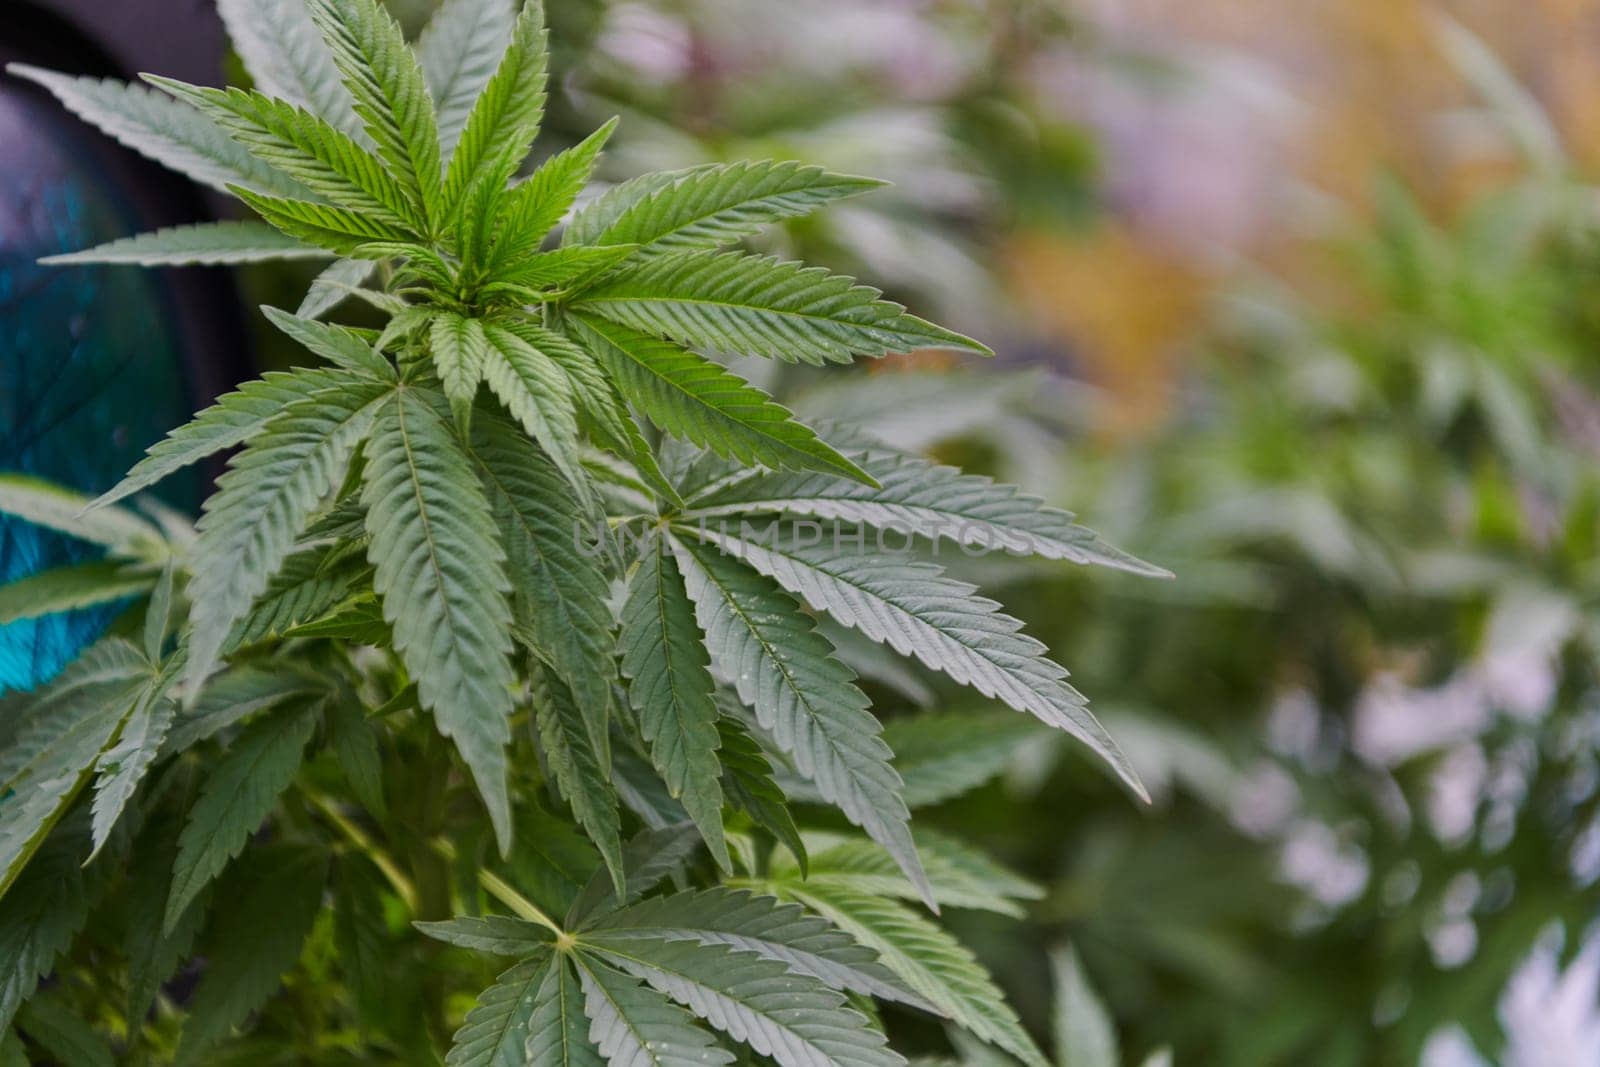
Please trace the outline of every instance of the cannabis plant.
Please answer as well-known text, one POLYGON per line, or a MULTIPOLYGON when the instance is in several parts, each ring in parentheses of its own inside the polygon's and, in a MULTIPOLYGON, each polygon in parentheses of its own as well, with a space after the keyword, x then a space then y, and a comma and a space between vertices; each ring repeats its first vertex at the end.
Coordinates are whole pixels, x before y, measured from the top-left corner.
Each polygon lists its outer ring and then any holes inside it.
POLYGON ((1132 770, 1038 641, 928 555, 1003 551, 1154 573, 1033 497, 884 446, 859 427, 815 430, 702 351, 822 365, 916 348, 988 351, 827 270, 725 250, 764 226, 870 190, 878 183, 785 161, 706 166, 628 180, 577 206, 613 123, 521 176, 546 104, 546 35, 538 2, 450 0, 413 49, 376 0, 221 0, 222 13, 255 87, 220 90, 147 75, 148 87, 12 67, 126 145, 239 199, 260 218, 164 229, 58 258, 72 264, 240 263, 294 257, 331 259, 296 313, 264 308, 269 320, 324 363, 250 381, 157 444, 116 488, 94 500, 13 477, 0 490, 6 511, 105 546, 106 561, 37 575, 0 594, 0 620, 133 597, 138 608, 40 693, 11 698, 0 721, 0 1024, 61 1059, 110 1058, 105 1033, 131 1056, 312 1062, 340 1055, 458 1064, 690 1064, 772 1061, 790 1067, 894 1065, 874 1000, 934 1012, 1029 1064, 1045 1061, 971 954, 906 902, 1011 911, 1033 890, 956 840, 911 835, 907 798, 948 798, 970 781, 959 746, 900 774, 854 668, 816 616, 1080 738, 1138 793, 1132 770), (193 527, 141 494, 180 467, 238 448, 193 527), (496 956, 513 961, 460 1020, 454 994, 496 956), (322 322, 347 295, 377 309, 380 329, 322 322))

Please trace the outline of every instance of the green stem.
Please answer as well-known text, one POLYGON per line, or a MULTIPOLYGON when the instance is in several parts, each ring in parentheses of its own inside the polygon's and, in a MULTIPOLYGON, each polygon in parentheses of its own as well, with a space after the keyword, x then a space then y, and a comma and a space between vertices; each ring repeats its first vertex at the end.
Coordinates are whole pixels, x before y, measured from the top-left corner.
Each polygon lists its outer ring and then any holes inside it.
MULTIPOLYGON (((533 903, 493 872, 485 869, 478 869, 477 880, 484 890, 501 902, 520 918, 543 925, 561 937, 566 936, 563 928, 533 903)), ((440 838, 434 840, 433 847, 444 858, 454 860, 456 853, 454 846, 447 840, 440 838)))
POLYGON ((338 810, 332 800, 314 790, 302 789, 302 795, 365 856, 376 866, 389 882, 411 913, 416 914, 418 909, 418 899, 415 886, 411 881, 360 827, 338 810))

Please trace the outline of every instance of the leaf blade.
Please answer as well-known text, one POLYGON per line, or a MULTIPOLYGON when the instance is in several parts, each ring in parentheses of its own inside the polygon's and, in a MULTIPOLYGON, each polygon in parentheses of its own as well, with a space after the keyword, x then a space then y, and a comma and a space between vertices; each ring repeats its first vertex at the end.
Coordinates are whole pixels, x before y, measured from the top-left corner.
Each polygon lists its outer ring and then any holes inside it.
POLYGON ((303 0, 218 0, 218 9, 231 40, 255 86, 265 94, 301 106, 353 137, 365 137, 342 83, 330 49, 316 29, 303 0))
POLYGON ((235 392, 224 394, 212 405, 150 447, 118 485, 89 504, 91 508, 99 509, 151 486, 183 468, 221 451, 232 448, 252 437, 289 404, 343 384, 348 380, 336 371, 325 368, 304 368, 290 372, 268 372, 258 379, 241 384, 235 392))
POLYGON ((440 312, 430 320, 429 339, 434 363, 458 426, 464 428, 469 426, 470 411, 489 358, 489 343, 483 324, 480 320, 450 312, 440 312))
POLYGON ((546 353, 524 340, 522 333, 493 323, 486 328, 487 349, 483 372, 490 388, 554 464, 582 501, 593 499, 589 482, 578 461, 578 430, 575 400, 570 379, 546 353))
POLYGON ((309 0, 310 16, 323 33, 359 117, 378 150, 409 195, 426 232, 439 220, 440 150, 436 114, 420 65, 392 16, 373 0, 309 0))
POLYGON ((91 860, 104 847, 119 817, 154 762, 176 715, 176 704, 153 684, 143 695, 125 722, 115 744, 101 753, 97 761, 91 824, 92 839, 91 860))
POLYGON ((450 1067, 508 1067, 529 1062, 526 1055, 532 1021, 544 996, 543 988, 555 970, 565 966, 561 956, 542 950, 519 962, 501 974, 491 986, 483 992, 455 1035, 445 1062, 450 1067))
POLYGON ((441 732, 455 741, 483 796, 503 849, 509 847, 511 829, 504 748, 510 737, 513 677, 508 658, 510 614, 502 548, 496 539, 490 509, 466 455, 436 413, 410 389, 403 390, 379 412, 367 444, 362 496, 371 540, 368 553, 385 619, 393 629, 396 647, 415 680, 422 705, 432 711, 441 732))
POLYGON ((207 778, 179 836, 179 848, 162 928, 170 933, 192 900, 241 850, 273 808, 298 771, 305 745, 311 737, 316 719, 313 708, 301 705, 256 721, 230 746, 207 778))
POLYGON ((509 0, 448 0, 437 8, 415 46, 428 88, 435 102, 442 161, 447 165, 476 100, 498 66, 514 28, 515 17, 509 0))
POLYGON ((536 250, 545 236, 566 214, 587 182, 601 151, 615 129, 618 119, 612 118, 574 147, 555 154, 541 164, 527 180, 514 188, 506 197, 497 226, 501 233, 494 246, 494 261, 502 265, 521 259, 536 250))
POLYGON ((702 640, 678 565, 663 539, 655 538, 639 563, 622 610, 619 649, 622 673, 628 680, 627 691, 653 762, 673 797, 681 801, 723 870, 731 870, 721 815, 723 796, 720 781, 718 710, 712 698, 714 686, 702 640))
POLYGON ((622 946, 595 947, 596 954, 681 1004, 733 1038, 776 1060, 780 1067, 900 1067, 905 1061, 887 1047, 883 1037, 865 1018, 845 1005, 843 996, 814 980, 793 973, 782 963, 722 946, 661 939, 636 938, 622 946))
POLYGON ((573 309, 692 347, 811 363, 848 362, 856 355, 876 356, 922 348, 941 348, 992 356, 992 351, 977 342, 906 313, 902 306, 880 299, 880 291, 816 267, 734 252, 666 252, 630 267, 583 291, 573 309))
POLYGON ((189 654, 186 677, 195 689, 214 668, 224 640, 266 588, 316 508, 339 486, 351 456, 368 432, 384 399, 393 394, 380 382, 366 381, 290 404, 258 431, 244 450, 233 457, 214 494, 207 499, 189 555, 189 654))
POLYGON ((525 149, 532 144, 543 115, 547 69, 546 34, 542 0, 525 0, 499 65, 475 101, 451 156, 443 184, 444 217, 452 216, 462 197, 484 166, 490 162, 496 148, 514 142, 525 149))
POLYGON ((832 646, 818 633, 796 603, 771 580, 712 548, 674 537, 671 544, 708 646, 744 701, 780 747, 793 758, 800 773, 816 783, 823 796, 888 850, 933 907, 933 898, 908 829, 909 813, 901 797, 902 785, 867 698, 854 684, 854 673, 832 655, 832 646))
POLYGON ((106 79, 72 76, 22 64, 8 64, 8 72, 43 86, 71 111, 126 146, 198 182, 225 193, 238 186, 261 194, 292 197, 305 196, 306 190, 293 180, 254 158, 211 121, 181 102, 143 86, 106 79))
POLYGON ((776 513, 861 523, 907 536, 949 540, 964 547, 1105 566, 1153 577, 1171 577, 1168 571, 1150 566, 1106 544, 1092 531, 1075 523, 1075 517, 1013 487, 903 453, 860 436, 841 442, 840 451, 880 483, 875 488, 814 475, 774 472, 721 482, 692 500, 688 515, 711 518, 748 513, 776 513))
POLYGON ((108 264, 131 264, 144 266, 226 265, 292 259, 327 258, 328 252, 310 247, 272 227, 249 221, 219 221, 170 227, 119 239, 76 252, 45 257, 39 262, 49 265, 108 264))
POLYGON ((650 898, 600 918, 586 929, 583 939, 603 944, 605 937, 645 936, 687 940, 703 944, 722 944, 782 962, 792 970, 826 983, 829 987, 933 1010, 929 1003, 913 993, 876 960, 878 956, 827 920, 805 912, 799 906, 746 890, 719 887, 650 898))
POLYGON ((879 952, 882 961, 911 987, 972 1033, 1000 1046, 1032 1067, 1047 1067, 1047 1063, 977 959, 947 932, 901 905, 872 894, 832 884, 823 887, 797 882, 784 887, 784 896, 801 901, 879 952))
POLYGON ((998 610, 999 604, 975 594, 973 586, 947 577, 935 564, 902 556, 838 552, 821 536, 802 539, 793 528, 773 527, 764 538, 701 526, 692 533, 749 565, 834 619, 981 692, 1077 737, 1098 754, 1139 797, 1149 799, 1131 763, 1065 679, 1067 671, 1045 657, 1044 646, 1021 632, 1021 624, 998 610))
POLYGON ((160 558, 166 554, 163 536, 156 527, 134 512, 121 508, 106 510, 95 507, 98 503, 70 490, 28 475, 0 473, 0 512, 102 547, 115 556, 139 558, 148 557, 160 558))
POLYGON ((574 955, 584 996, 584 1010, 591 1023, 589 1038, 613 1067, 694 1067, 733 1063, 735 1057, 715 1045, 711 1037, 694 1024, 693 1016, 638 979, 633 978, 580 951, 574 955))
POLYGON ((626 893, 626 876, 616 791, 610 779, 608 742, 598 742, 567 686, 535 663, 530 665, 535 729, 559 790, 604 861, 618 895, 626 893))
POLYGON ((817 167, 771 160, 707 165, 679 174, 673 182, 633 202, 587 243, 598 245, 638 244, 638 256, 647 257, 669 251, 715 248, 754 234, 771 222, 807 215, 832 201, 870 191, 885 184, 872 179, 829 173, 817 167))
POLYGON ((589 1040, 587 1022, 581 1003, 581 988, 576 977, 564 959, 558 956, 553 961, 535 996, 534 1010, 528 1024, 525 1048, 526 1059, 514 1061, 519 1065, 525 1062, 553 1067, 604 1067, 605 1061, 589 1040))
POLYGON ((1050 960, 1055 987, 1055 999, 1053 1017, 1057 1055, 1062 1062, 1085 1067, 1116 1067, 1120 1060, 1116 1031, 1104 1004, 1090 984, 1074 949, 1069 944, 1051 953, 1050 960))
POLYGON ((473 429, 473 451, 507 555, 513 591, 513 619, 519 638, 532 647, 573 691, 586 721, 604 730, 611 703, 611 681, 614 675, 612 620, 607 604, 608 582, 597 556, 578 549, 575 540, 585 516, 565 491, 561 473, 537 447, 498 419, 478 418, 473 429))
POLYGON ((663 430, 685 438, 720 455, 775 468, 796 468, 826 471, 870 482, 870 478, 763 392, 715 364, 680 347, 606 320, 574 315, 582 339, 608 369, 621 392, 663 430))
POLYGON ((175 1061, 184 1065, 201 1062, 201 1054, 245 1020, 279 988, 282 974, 293 966, 321 908, 323 886, 327 878, 328 855, 306 846, 279 845, 255 850, 227 882, 236 906, 220 909, 207 938, 209 961, 207 972, 196 989, 175 1061))
POLYGON ((147 592, 154 587, 156 576, 147 570, 131 569, 116 561, 98 560, 43 571, 0 587, 0 624, 106 603, 147 592))

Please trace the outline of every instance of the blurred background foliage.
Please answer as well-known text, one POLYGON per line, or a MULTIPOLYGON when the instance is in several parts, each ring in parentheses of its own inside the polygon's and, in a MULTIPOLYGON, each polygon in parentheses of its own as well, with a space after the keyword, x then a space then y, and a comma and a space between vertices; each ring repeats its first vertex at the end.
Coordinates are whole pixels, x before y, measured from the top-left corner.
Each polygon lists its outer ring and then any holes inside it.
MULTIPOLYGON (((992 558, 964 560, 1059 654, 1146 775, 1158 802, 1145 812, 1048 736, 956 703, 929 678, 879 679, 885 713, 951 715, 951 744, 992 747, 995 780, 918 817, 979 843, 1048 888, 1022 922, 957 913, 951 918, 1042 1036, 1051 1028, 1049 947, 1071 941, 1132 1055, 1169 1044, 1186 1064, 1600 1064, 1600 949, 1586 939, 1600 896, 1600 691, 1596 677, 1600 427, 1600 242, 1590 178, 1600 156, 1600 6, 1581 0, 1454 3, 1449 17, 1411 0, 1303 4, 997 0, 644 0, 551 0, 558 77, 550 152, 612 113, 625 118, 603 167, 611 179, 711 160, 790 156, 893 180, 894 188, 763 239, 764 247, 869 277, 905 303, 993 343, 996 364, 955 367, 915 353, 820 383, 788 364, 742 365, 808 415, 863 419, 897 442, 1022 482, 1179 578, 1160 585, 992 558)), ((305 280, 255 270, 244 281, 254 299, 291 305, 305 280)), ((413 27, 426 20, 427 0, 394 0, 413 27)))

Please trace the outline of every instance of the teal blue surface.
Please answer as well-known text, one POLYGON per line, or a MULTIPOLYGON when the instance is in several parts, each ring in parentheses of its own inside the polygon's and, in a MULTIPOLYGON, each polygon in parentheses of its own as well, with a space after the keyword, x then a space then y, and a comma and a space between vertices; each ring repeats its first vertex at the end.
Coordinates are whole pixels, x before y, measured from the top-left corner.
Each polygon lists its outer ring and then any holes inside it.
MULTIPOLYGON (((35 262, 40 256, 84 247, 140 229, 143 222, 86 137, 48 104, 0 89, 0 269, 0 470, 21 470, 95 494, 112 486, 152 442, 189 415, 180 337, 160 273, 127 267, 42 267, 35 262)), ((118 606, 60 614, 0 626, 0 691, 31 688, 50 677, 105 628, 118 606)), ((0 583, 97 555, 93 547, 0 515, 0 583)), ((192 476, 164 488, 171 503, 192 509, 199 486, 192 476)))

